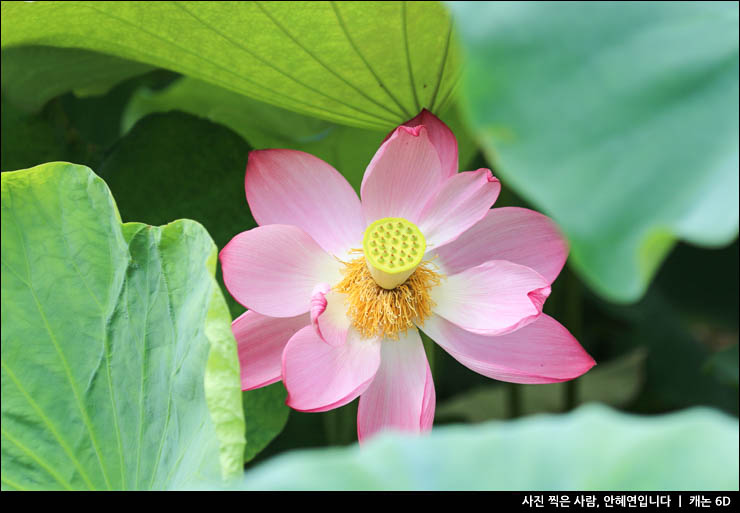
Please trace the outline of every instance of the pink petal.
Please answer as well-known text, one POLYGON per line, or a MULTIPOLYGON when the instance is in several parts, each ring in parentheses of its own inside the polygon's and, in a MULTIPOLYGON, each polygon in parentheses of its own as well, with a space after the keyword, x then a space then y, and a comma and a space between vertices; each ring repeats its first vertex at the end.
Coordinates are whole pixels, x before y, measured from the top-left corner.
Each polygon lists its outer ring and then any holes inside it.
POLYGON ((459 173, 448 179, 443 183, 435 198, 428 203, 421 215, 419 227, 426 239, 428 249, 442 245, 456 238, 483 218, 490 209, 498 196, 501 189, 501 185, 498 179, 494 178, 488 168, 479 170, 459 173))
MULTIPOLYGON (((403 126, 414 127, 421 125, 425 126, 427 130, 429 139, 434 146, 438 153, 441 165, 441 170, 444 177, 450 177, 457 173, 458 169, 458 147, 456 139, 453 133, 446 124, 429 111, 424 108, 417 116, 403 124, 403 126)), ((383 142, 389 138, 393 133, 392 131, 383 142)))
POLYGON ((434 250, 439 257, 437 261, 446 274, 455 274, 490 260, 506 260, 529 267, 537 271, 550 283, 554 281, 565 263, 568 253, 568 245, 555 224, 549 217, 528 209, 515 207, 495 208, 487 212, 484 218, 452 242, 434 250))
POLYGON ((238 234, 221 250, 220 257, 225 285, 233 297, 244 306, 261 314, 276 317, 292 317, 308 311, 314 286, 319 282, 336 283, 341 279, 339 263, 319 247, 313 239, 298 227, 286 225, 266 225, 238 234))
POLYGON ((318 331, 317 322, 318 318, 326 309, 328 303, 325 296, 332 289, 328 283, 319 283, 314 288, 311 299, 311 304, 309 312, 310 314, 311 324, 315 326, 318 331))
POLYGON ((365 227, 361 206, 356 193, 343 176, 327 163, 312 155, 300 151, 283 149, 250 151, 247 167, 245 183, 247 200, 254 218, 260 225, 277 224, 290 224, 300 227, 308 234, 327 252, 343 257, 351 247, 359 247, 365 227))
POLYGON ((281 380, 281 363, 283 350, 289 339, 297 332, 309 324, 309 318, 307 314, 294 317, 283 318, 267 317, 252 311, 247 311, 232 322, 232 330, 238 345, 238 353, 240 364, 242 390, 249 390, 262 387, 281 380))
POLYGON ((313 327, 309 326, 296 333, 290 340, 284 350, 282 360, 282 377, 288 392, 287 404, 296 410, 313 412, 324 411, 339 407, 350 402, 364 391, 373 379, 380 364, 380 339, 362 339, 355 330, 350 330, 345 344, 335 347, 324 342, 316 333, 313 327))
POLYGON ((474 334, 460 328, 438 316, 432 316, 426 320, 422 327, 423 331, 461 363, 472 370, 490 378, 508 382, 529 384, 552 383, 570 380, 583 374, 595 365, 595 361, 591 358, 572 335, 559 322, 543 313, 532 323, 514 332, 504 335, 491 337, 474 334))
POLYGON ((385 339, 382 343, 381 356, 382 362, 372 383, 360 398, 358 413, 358 438, 361 442, 381 431, 388 430, 397 430, 416 433, 431 430, 435 406, 435 392, 432 377, 419 333, 416 329, 410 329, 397 341, 385 339))
POLYGON ((366 169, 361 188, 362 206, 367 223, 386 217, 401 217, 416 223, 423 208, 436 193, 443 180, 438 154, 434 146, 430 141, 425 126, 410 127, 400 126, 380 148, 366 169))
POLYGON ((468 331, 485 335, 497 335, 512 331, 530 322, 540 314, 545 300, 550 293, 549 283, 535 271, 527 267, 501 260, 494 260, 444 278, 440 285, 431 290, 431 298, 436 304, 433 308, 434 312, 468 331))
POLYGON ((311 322, 320 338, 330 345, 335 346, 339 346, 345 343, 351 322, 347 314, 348 307, 344 300, 346 296, 343 294, 331 291, 329 285, 324 283, 316 286, 311 301, 311 305, 310 314, 311 322))

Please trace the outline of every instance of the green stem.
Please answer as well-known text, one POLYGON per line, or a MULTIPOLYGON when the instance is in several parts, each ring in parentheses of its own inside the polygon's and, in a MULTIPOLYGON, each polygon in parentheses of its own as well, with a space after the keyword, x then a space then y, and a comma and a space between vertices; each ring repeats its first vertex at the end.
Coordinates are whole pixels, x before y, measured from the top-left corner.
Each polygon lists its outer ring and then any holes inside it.
MULTIPOLYGON (((566 281, 564 319, 565 325, 575 338, 580 341, 582 337, 582 313, 583 307, 582 286, 572 270, 567 268, 566 281)), ((575 408, 579 401, 578 379, 567 381, 565 389, 565 411, 569 411, 575 408)))
POLYGON ((507 388, 507 394, 508 404, 509 418, 513 419, 519 417, 521 414, 521 392, 520 385, 512 383, 508 383, 505 385, 507 388))
POLYGON ((324 428, 328 444, 338 446, 350 444, 357 440, 357 411, 358 401, 356 400, 348 404, 339 408, 323 413, 324 428))
POLYGON ((328 445, 338 445, 336 410, 330 410, 332 411, 325 412, 322 416, 326 440, 328 445))

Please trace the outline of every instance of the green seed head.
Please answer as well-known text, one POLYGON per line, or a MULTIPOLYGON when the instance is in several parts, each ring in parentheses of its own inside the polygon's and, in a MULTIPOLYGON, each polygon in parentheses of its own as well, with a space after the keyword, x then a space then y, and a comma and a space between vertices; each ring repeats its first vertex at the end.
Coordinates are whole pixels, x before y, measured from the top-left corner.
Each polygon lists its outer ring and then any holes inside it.
POLYGON ((367 227, 363 240, 363 246, 366 260, 372 266, 389 274, 399 274, 414 269, 420 264, 426 249, 425 239, 416 225, 403 218, 384 218, 375 221, 367 227))

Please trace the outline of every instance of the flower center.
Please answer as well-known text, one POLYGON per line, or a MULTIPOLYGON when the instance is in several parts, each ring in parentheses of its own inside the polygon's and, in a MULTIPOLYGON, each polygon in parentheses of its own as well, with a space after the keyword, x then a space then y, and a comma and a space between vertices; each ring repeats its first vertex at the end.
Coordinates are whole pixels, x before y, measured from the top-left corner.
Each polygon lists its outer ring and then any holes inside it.
POLYGON ((384 218, 374 222, 366 229, 363 240, 363 250, 352 250, 365 256, 344 263, 343 278, 334 290, 346 295, 347 313, 357 331, 365 338, 382 337, 397 340, 400 333, 422 322, 429 316, 434 305, 429 290, 440 283, 440 277, 430 262, 422 262, 426 246, 424 236, 414 224, 402 218, 384 218))
POLYGON ((363 247, 368 269, 372 277, 378 285, 384 289, 391 290, 404 283, 414 272, 421 262, 426 248, 425 238, 416 225, 403 218, 382 218, 369 225, 365 231, 363 239, 363 247))
POLYGON ((343 278, 333 290, 346 294, 347 314, 350 318, 355 329, 365 338, 382 337, 398 340, 398 334, 418 324, 422 324, 425 318, 429 316, 434 305, 429 292, 432 287, 439 284, 441 276, 434 270, 430 261, 419 264, 406 281, 393 289, 386 289, 378 285, 372 275, 364 257, 360 257, 348 262, 344 262, 343 278))

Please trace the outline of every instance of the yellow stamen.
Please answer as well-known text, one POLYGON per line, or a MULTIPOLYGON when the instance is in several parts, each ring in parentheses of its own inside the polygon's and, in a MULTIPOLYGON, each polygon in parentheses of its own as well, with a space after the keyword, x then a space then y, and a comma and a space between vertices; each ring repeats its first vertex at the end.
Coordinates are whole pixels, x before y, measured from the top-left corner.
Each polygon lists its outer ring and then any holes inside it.
MULTIPOLYGON (((430 262, 422 262, 404 283, 392 289, 386 289, 378 285, 369 270, 364 256, 344 263, 343 278, 334 290, 347 294, 348 314, 356 330, 365 338, 378 336, 398 340, 398 335, 417 324, 421 324, 430 314, 434 303, 431 299, 429 290, 440 283, 440 274, 433 270, 435 266, 430 262)), ((352 251, 356 253, 362 253, 361 249, 352 251)))

